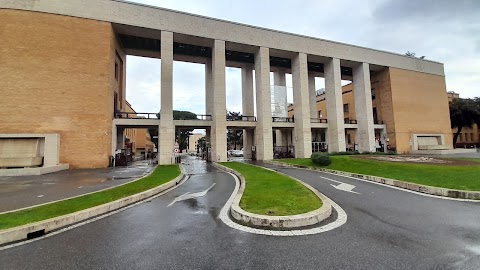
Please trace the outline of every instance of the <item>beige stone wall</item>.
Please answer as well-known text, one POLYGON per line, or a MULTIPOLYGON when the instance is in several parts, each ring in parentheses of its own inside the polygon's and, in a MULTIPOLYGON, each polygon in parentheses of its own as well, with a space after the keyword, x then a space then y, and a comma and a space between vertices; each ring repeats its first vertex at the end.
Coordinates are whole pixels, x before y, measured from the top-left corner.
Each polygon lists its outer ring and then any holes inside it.
POLYGON ((389 69, 391 85, 394 125, 395 123, 395 140, 398 153, 405 153, 410 151, 411 147, 410 145, 411 135, 420 133, 433 134, 444 134, 447 145, 452 147, 452 131, 450 127, 450 120, 448 102, 444 76, 434 75, 393 68, 389 69))
POLYGON ((1 86, 0 127, 1 133, 60 133, 60 162, 70 164, 71 168, 104 167, 108 165, 111 148, 111 134, 112 130, 115 39, 110 23, 77 18, 32 12, 9 10, 0 10, 0 78, 1 86))

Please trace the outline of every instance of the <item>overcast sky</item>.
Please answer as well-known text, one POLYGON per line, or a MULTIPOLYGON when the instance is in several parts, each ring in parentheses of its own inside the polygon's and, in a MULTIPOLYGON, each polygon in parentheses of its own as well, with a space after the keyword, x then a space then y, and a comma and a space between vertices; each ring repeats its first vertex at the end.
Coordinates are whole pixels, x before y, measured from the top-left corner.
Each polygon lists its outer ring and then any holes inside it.
MULTIPOLYGON (((135 2, 167 8, 216 18, 315 37, 403 54, 408 51, 414 52, 419 56, 424 56, 428 59, 444 63, 445 67, 447 90, 460 93, 461 97, 475 97, 480 95, 480 0, 424 0, 410 1, 374 0, 328 1, 324 0, 266 1, 239 0, 235 1, 191 0, 135 0, 135 2)), ((159 112, 160 60, 128 56, 127 61, 127 99, 137 112, 159 112)), ((189 110, 199 114, 205 114, 205 100, 204 65, 174 62, 174 110, 189 110)), ((226 68, 227 108, 232 111, 241 111, 241 81, 239 69, 226 68)), ((323 80, 316 80, 316 88, 323 88, 323 80)), ((287 77, 287 85, 291 85, 291 77, 287 77)), ((291 101, 291 92, 288 99, 291 101)))

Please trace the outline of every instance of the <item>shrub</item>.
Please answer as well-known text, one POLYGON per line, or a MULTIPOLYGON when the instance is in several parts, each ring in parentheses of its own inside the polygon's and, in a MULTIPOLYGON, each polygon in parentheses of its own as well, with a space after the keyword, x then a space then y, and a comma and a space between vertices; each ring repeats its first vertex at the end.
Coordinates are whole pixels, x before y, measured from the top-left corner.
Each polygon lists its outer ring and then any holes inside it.
POLYGON ((327 166, 331 164, 331 160, 329 156, 329 155, 322 153, 316 152, 318 153, 314 153, 311 155, 311 159, 314 164, 322 166, 327 166))

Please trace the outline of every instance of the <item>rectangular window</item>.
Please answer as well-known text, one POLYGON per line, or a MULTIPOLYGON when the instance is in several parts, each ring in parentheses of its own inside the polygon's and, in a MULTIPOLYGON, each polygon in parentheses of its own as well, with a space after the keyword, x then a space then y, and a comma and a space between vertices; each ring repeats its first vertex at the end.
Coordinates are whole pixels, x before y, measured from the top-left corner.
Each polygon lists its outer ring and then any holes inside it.
POLYGON ((375 100, 376 96, 375 88, 372 88, 371 90, 372 100, 375 100))
POLYGON ((318 112, 318 118, 322 118, 323 117, 322 112, 320 109, 318 112))
POLYGON ((475 139, 474 133, 469 134, 471 135, 471 140, 472 142, 476 140, 475 139))
POLYGON ((349 111, 349 104, 344 104, 343 107, 344 113, 348 113, 349 111))
POLYGON ((119 63, 115 62, 115 78, 118 82, 119 69, 118 71, 118 64, 119 63))

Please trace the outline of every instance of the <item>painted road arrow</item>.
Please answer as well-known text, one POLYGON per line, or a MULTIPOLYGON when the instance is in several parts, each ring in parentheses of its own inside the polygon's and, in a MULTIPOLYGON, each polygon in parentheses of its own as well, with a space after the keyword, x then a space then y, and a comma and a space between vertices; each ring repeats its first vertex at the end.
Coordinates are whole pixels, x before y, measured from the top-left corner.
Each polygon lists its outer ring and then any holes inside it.
POLYGON ((357 194, 361 194, 353 190, 356 186, 344 183, 330 178, 320 176, 320 178, 335 182, 336 183, 338 183, 338 185, 331 184, 331 186, 339 190, 340 190, 357 194))
POLYGON ((214 187, 216 183, 213 183, 209 188, 204 191, 193 193, 188 192, 177 197, 166 207, 169 207, 175 203, 176 202, 177 202, 194 198, 205 196, 209 190, 210 190, 214 187))

